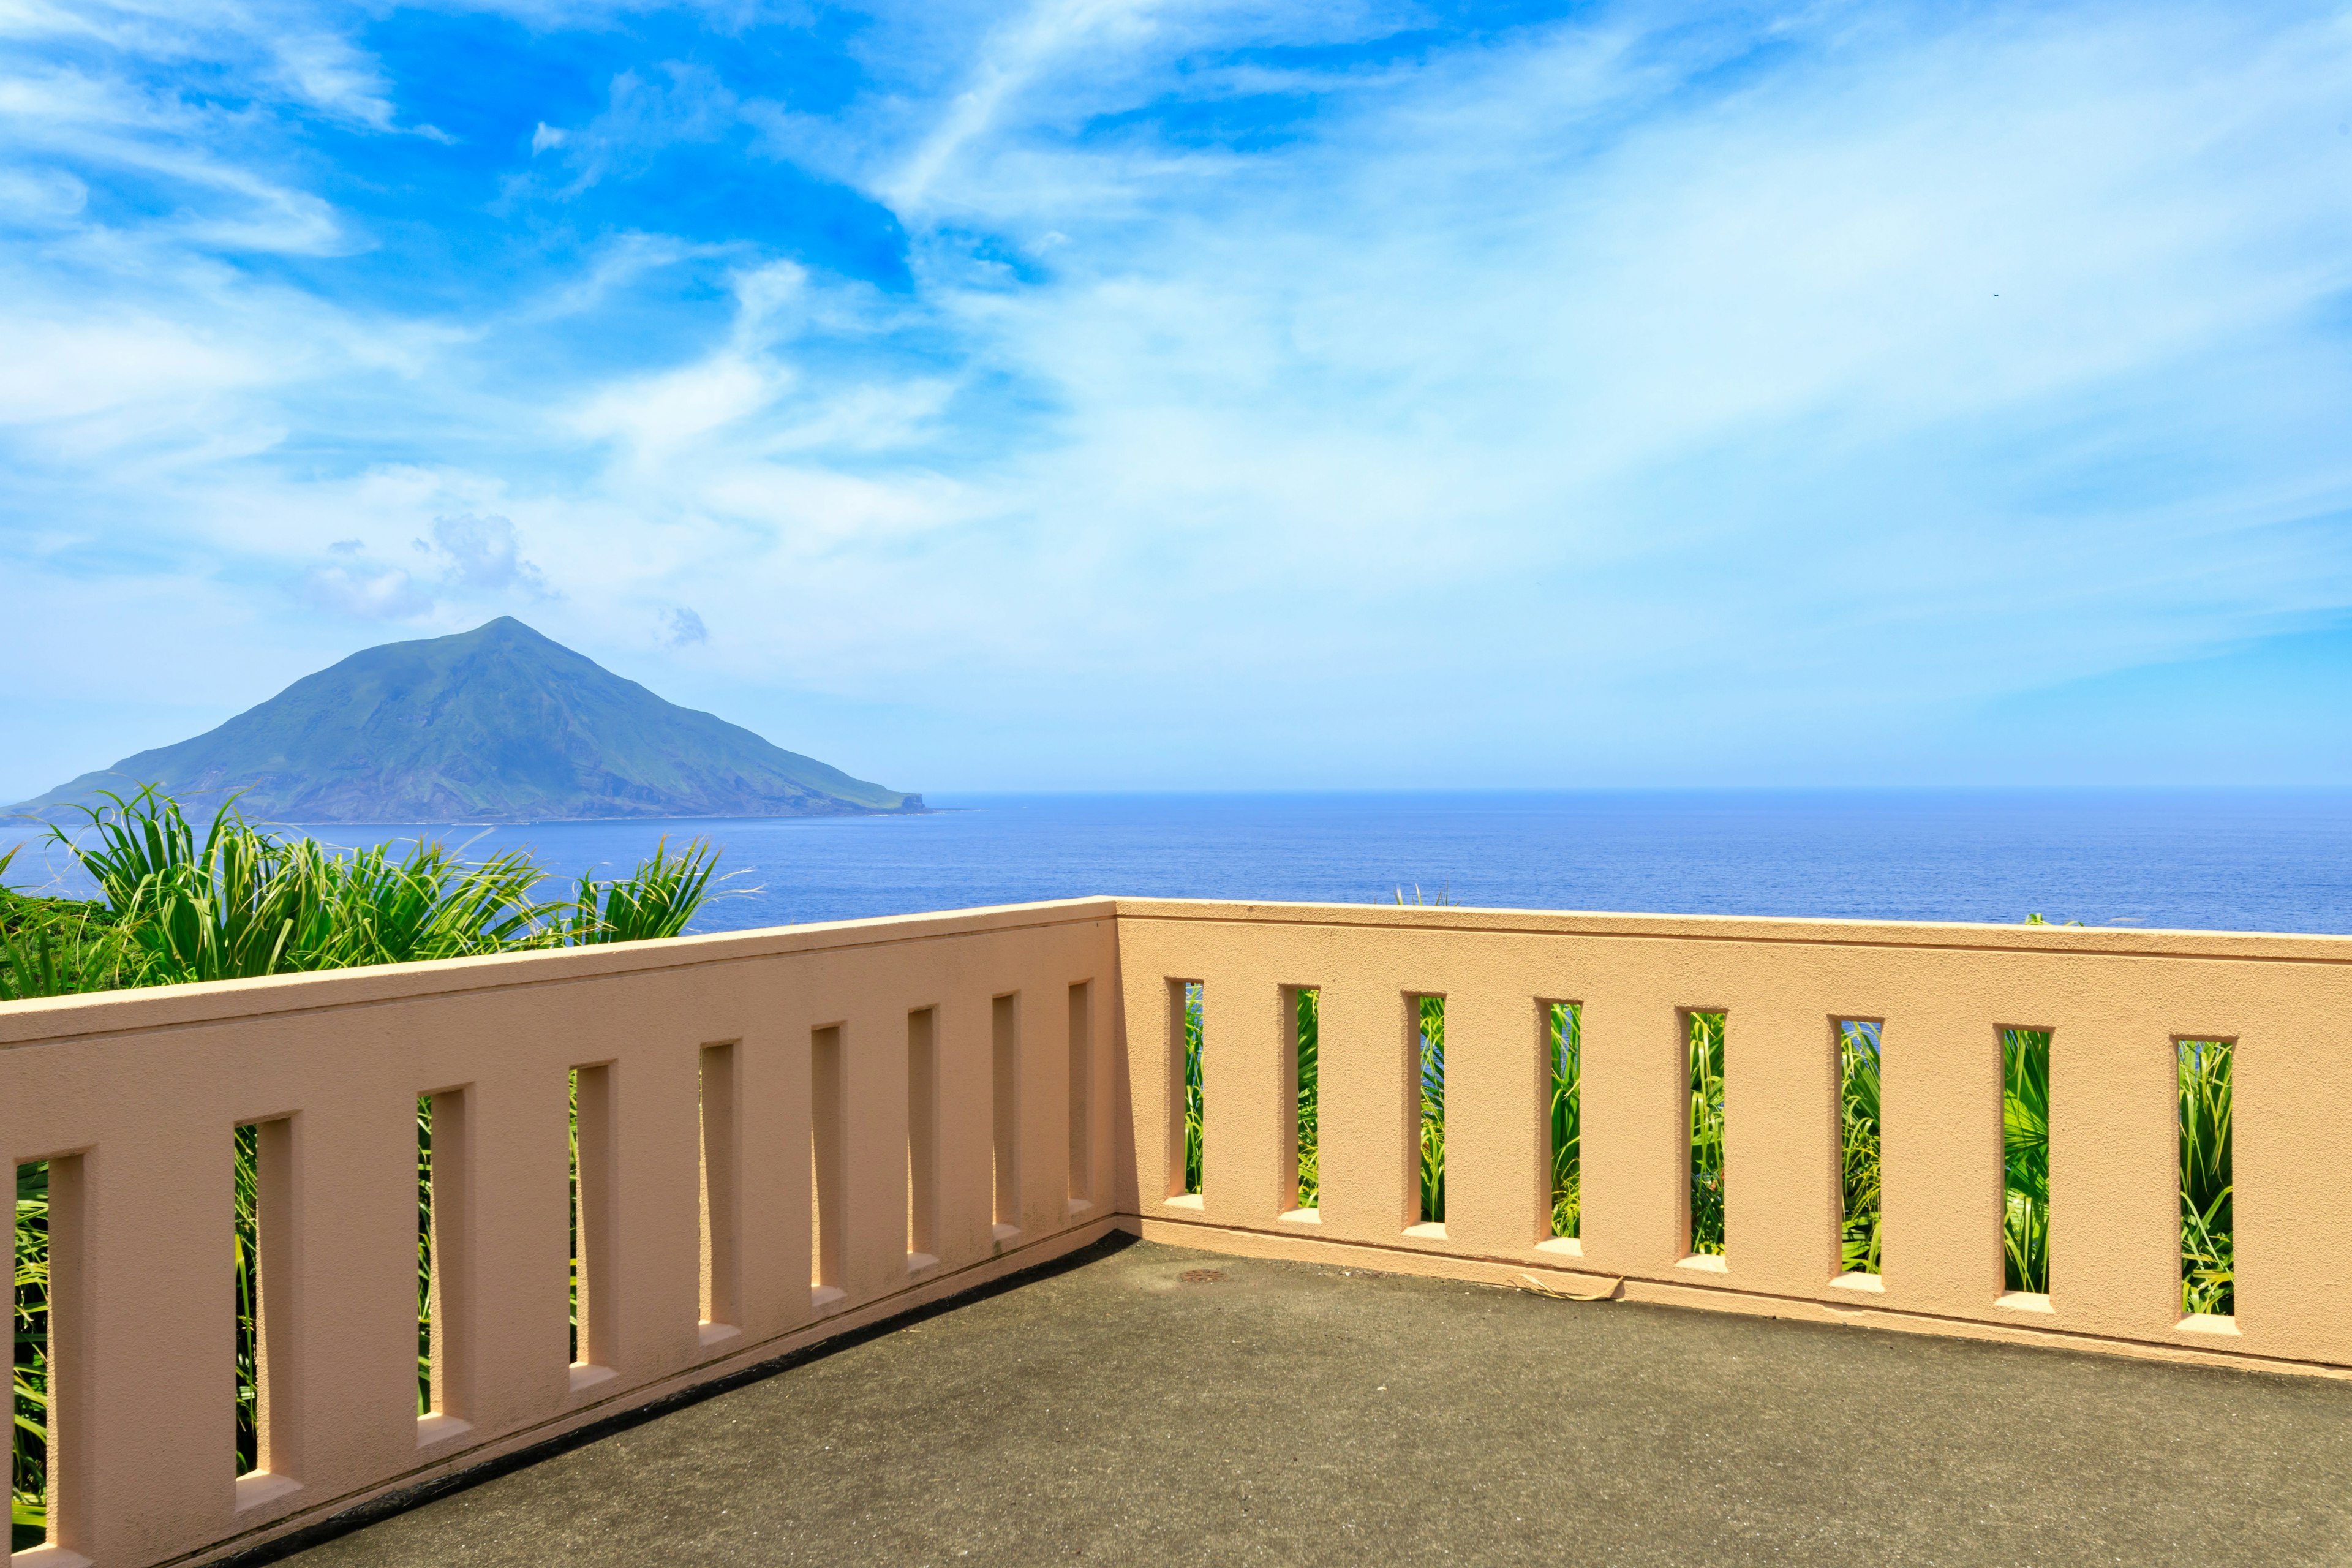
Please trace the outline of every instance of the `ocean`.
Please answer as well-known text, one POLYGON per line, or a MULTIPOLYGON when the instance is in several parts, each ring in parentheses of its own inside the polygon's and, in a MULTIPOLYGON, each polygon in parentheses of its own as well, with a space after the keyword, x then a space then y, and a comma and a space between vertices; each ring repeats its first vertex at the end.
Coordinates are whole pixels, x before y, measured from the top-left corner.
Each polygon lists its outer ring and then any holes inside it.
MULTIPOLYGON (((2352 933, 2352 791, 1777 790, 944 795, 938 814, 916 817, 541 823, 493 827, 312 828, 339 845, 431 835, 470 846, 469 854, 527 845, 557 874, 628 869, 661 838, 709 837, 722 847, 727 893, 709 905, 695 930, 727 930, 1099 894, 1390 903, 1398 894, 1486 907, 2015 922, 2034 911, 2055 922, 2281 931, 2352 933)), ((36 882, 37 847, 21 858, 11 882, 36 882)))

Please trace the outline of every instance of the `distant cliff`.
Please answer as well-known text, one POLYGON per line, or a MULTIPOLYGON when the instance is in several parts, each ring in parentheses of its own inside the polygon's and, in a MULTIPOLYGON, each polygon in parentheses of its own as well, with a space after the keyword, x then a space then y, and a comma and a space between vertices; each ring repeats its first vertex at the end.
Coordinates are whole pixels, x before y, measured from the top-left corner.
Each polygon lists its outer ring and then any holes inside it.
POLYGON ((667 701, 507 616, 461 635, 380 646, 352 656, 206 733, 82 776, 15 810, 52 816, 59 806, 152 782, 194 804, 241 790, 247 816, 290 822, 435 823, 625 817, 821 816, 922 812, 921 796, 893 792, 771 743, 750 731, 667 701))

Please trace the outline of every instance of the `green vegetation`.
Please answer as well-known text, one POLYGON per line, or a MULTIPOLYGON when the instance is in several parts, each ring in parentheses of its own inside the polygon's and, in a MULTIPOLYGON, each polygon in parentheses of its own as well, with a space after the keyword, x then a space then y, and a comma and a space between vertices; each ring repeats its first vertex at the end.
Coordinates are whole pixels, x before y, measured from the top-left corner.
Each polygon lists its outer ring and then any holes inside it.
POLYGON ((1845 1273, 1881 1273, 1881 1026, 1874 1022, 1845 1022, 1840 1027, 1843 1197, 1840 1265, 1845 1273))
POLYGON ((1183 991, 1184 1100, 1183 1106, 1185 1146, 1184 1191, 1188 1195, 1202 1193, 1204 1115, 1202 1072, 1202 986, 1198 983, 1186 983, 1183 991))
POLYGON ((1420 1119, 1419 1123, 1419 1212, 1421 1223, 1444 1222, 1444 1122, 1445 1053, 1444 1001, 1441 996, 1418 997, 1420 1119))
POLYGON ((2050 1031, 2011 1028, 2001 1031, 2003 1058, 2004 1283, 2007 1290, 2047 1294, 2049 1289, 2049 1148, 2050 1031))
MULTIPOLYGON (((430 1096, 420 1095, 416 1101, 417 1158, 417 1414, 422 1416, 432 1413, 432 1108, 430 1096)), ((577 1236, 573 1240, 573 1276, 577 1275, 577 1236)), ((572 1114, 572 1132, 576 1149, 576 1103, 572 1114)), ((576 1338, 576 1287, 572 1304, 576 1338)), ((241 1434, 240 1473, 245 1468, 241 1434)))
POLYGON ((412 823, 577 818, 789 816, 922 812, 922 801, 778 747, 746 729, 667 701, 507 616, 462 634, 369 648, 310 676, 204 735, 125 759, 108 771, 83 775, 21 808, 44 815, 97 801, 101 788, 123 778, 150 781, 188 798, 241 789, 247 812, 295 822, 412 823))
POLYGON ((1689 1108, 1690 1251, 1695 1254, 1721 1256, 1726 1248, 1724 1100, 1726 1014, 1694 1012, 1688 1015, 1689 1108))
MULTIPOLYGON (((48 842, 79 865, 100 891, 92 901, 36 898, 0 889, 0 1000, 677 936, 712 893, 718 851, 701 839, 671 855, 665 839, 632 876, 609 882, 583 876, 572 900, 535 900, 547 872, 521 850, 469 864, 440 842, 421 842, 400 857, 383 847, 339 852, 307 837, 280 836, 251 824, 232 804, 199 836, 177 800, 152 786, 80 811, 78 833, 53 826, 48 842)), ((48 1171, 37 1163, 17 1170, 15 1384, 12 1519, 16 1548, 39 1543, 46 1531, 48 1171)), ((237 1466, 242 1474, 257 1464, 258 1160, 257 1129, 241 1126, 233 1138, 237 1466)), ((419 1290, 420 1400, 429 1399, 429 1248, 423 1229, 429 1205, 430 1106, 419 1101, 419 1290)), ((23 846, 0 855, 4 874, 23 846)))
POLYGON ((260 1291, 258 1127, 244 1123, 234 1129, 234 1279, 236 1321, 236 1473, 242 1475, 258 1468, 260 1291))
MULTIPOLYGON (((178 801, 152 787, 79 811, 79 832, 53 826, 47 837, 96 883, 100 898, 88 901, 37 898, 0 889, 0 1000, 438 959, 677 935, 710 893, 718 852, 702 839, 672 856, 665 840, 632 877, 608 882, 583 876, 572 900, 536 901, 548 873, 521 849, 470 864, 440 841, 419 841, 402 856, 384 847, 338 852, 312 838, 280 835, 251 824, 232 802, 200 837, 178 801)), ((23 847, 0 854, 2 874, 23 847)))
POLYGON ((49 1172, 46 1161, 18 1166, 16 1175, 16 1258, 14 1291, 16 1331, 13 1359, 12 1552, 41 1545, 47 1537, 47 1350, 49 1172))
POLYGON ((1580 1008, 1572 1004, 1553 1004, 1548 1008, 1549 1061, 1550 1068, 1549 1135, 1552 1166, 1551 1174, 1552 1235, 1565 1238, 1580 1236, 1580 1071, 1581 1064, 1580 1008))
POLYGON ((2182 1309, 2185 1313, 2233 1314, 2234 1306, 2231 1138, 2231 1133, 2232 1045, 2217 1041, 2183 1041, 2178 1046, 2180 1143, 2182 1309))
POLYGON ((1319 991, 1302 987, 1296 994, 1297 1193, 1297 1208, 1319 1208, 1319 991))

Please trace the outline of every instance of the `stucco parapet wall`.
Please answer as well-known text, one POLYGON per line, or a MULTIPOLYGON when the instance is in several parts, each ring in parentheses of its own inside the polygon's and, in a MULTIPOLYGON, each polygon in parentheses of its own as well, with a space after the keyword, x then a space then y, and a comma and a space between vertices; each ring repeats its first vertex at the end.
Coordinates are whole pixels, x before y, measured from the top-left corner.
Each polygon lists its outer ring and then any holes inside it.
POLYGON ((1639 1297, 1972 1334, 2310 1370, 2352 1370, 2352 1325, 2341 1311, 2339 1259, 2352 1245, 2352 1126, 2336 1110, 2352 1090, 2352 940, 2344 936, 1124 899, 1118 905, 1139 1188, 1147 1236, 1298 1258, 1380 1254, 1435 1273, 1499 1268, 1548 1282, 1562 1273, 1639 1297), (2183 1040, 2232 1041, 2235 1316, 2203 1320, 2181 1310, 2178 1050, 2183 1040), (2008 1291, 2003 1270, 2003 1030, 2052 1032, 2050 1294, 2008 1291), (1845 1020, 1884 1026, 1883 1273, 1843 1274, 1839 1035, 1845 1020), (1688 1013, 1724 1011, 1725 1251, 1699 1257, 1690 1246, 1688 1013), (1580 1234, 1551 1237, 1549 1010, 1580 1007, 1580 1234), (1420 997, 1445 999, 1445 1213, 1421 1212, 1420 997), (1291 992, 1318 991, 1317 1205, 1297 1205, 1291 992), (1188 1172, 1182 1075, 1196 1006, 1204 1090, 1198 1184, 1188 1172))
POLYGON ((1035 930, 1102 920, 1115 913, 1116 900, 1093 898, 688 936, 669 939, 148 988, 0 1004, 0 1049, 97 1035, 152 1030, 374 1004, 513 990, 598 979, 722 966, 773 958, 919 943, 948 938, 1035 930))
POLYGON ((1537 910, 1444 906, 1360 905, 1305 902, 1190 900, 1121 897, 1114 900, 1119 919, 1232 924, 1295 925, 1474 934, 1570 936, 2126 957, 2174 958, 2334 964, 2352 963, 2352 935, 1990 923, 1537 910))

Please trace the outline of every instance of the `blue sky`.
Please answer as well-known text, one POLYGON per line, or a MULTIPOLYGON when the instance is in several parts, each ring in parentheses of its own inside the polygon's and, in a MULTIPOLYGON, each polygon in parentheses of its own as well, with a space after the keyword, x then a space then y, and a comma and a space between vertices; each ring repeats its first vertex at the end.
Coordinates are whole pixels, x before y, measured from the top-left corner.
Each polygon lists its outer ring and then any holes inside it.
POLYGON ((208 727, 350 650, 514 615, 656 689, 898 788, 1869 783, 2349 783, 2352 765, 2352 11, 2283 6, 1148 5, 331 5, 0 0, 0 551, 14 677, 0 686, 0 800, 208 727))

